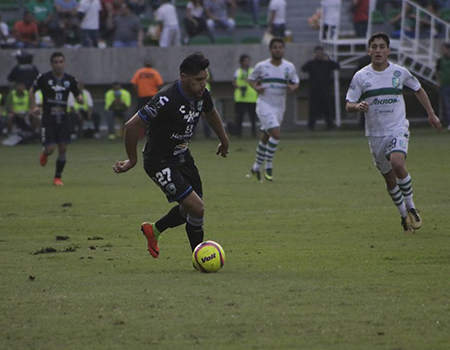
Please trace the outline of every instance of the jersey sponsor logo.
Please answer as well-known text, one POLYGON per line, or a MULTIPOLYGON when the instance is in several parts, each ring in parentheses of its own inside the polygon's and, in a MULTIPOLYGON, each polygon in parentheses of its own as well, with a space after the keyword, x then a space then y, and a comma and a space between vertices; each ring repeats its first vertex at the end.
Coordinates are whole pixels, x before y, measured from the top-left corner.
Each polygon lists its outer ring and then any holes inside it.
POLYGON ((183 143, 176 146, 174 151, 173 154, 174 155, 180 155, 178 154, 183 153, 188 149, 189 145, 189 142, 187 141, 185 142, 183 142, 183 143))
POLYGON ((364 86, 365 88, 369 88, 372 87, 372 84, 369 82, 365 83, 364 86))
POLYGON ((158 114, 158 109, 159 109, 166 104, 170 100, 165 96, 161 96, 158 101, 154 104, 148 104, 144 106, 144 110, 151 118, 155 118, 158 114))
POLYGON ((66 89, 65 87, 58 85, 53 86, 51 87, 53 91, 54 90, 55 92, 59 92, 67 90, 66 89))
POLYGON ((198 111, 191 110, 188 114, 185 114, 183 119, 188 123, 193 123, 196 117, 197 118, 198 118, 200 114, 198 111))
POLYGON ((49 79, 51 80, 48 80, 48 85, 52 86, 53 84, 53 80, 49 79))
POLYGON ((400 101, 396 98, 391 98, 381 99, 375 98, 371 103, 371 105, 386 105, 393 104, 398 102, 400 101))
POLYGON ((171 194, 172 195, 176 193, 177 191, 176 187, 173 183, 169 183, 165 188, 167 193, 171 194))
POLYGON ((69 88, 70 86, 70 82, 68 81, 64 81, 63 83, 65 88, 69 88))
POLYGON ((197 107, 198 111, 200 111, 201 113, 203 105, 203 100, 199 100, 201 101, 198 101, 197 107))
POLYGON ((153 106, 149 105, 145 105, 144 108, 144 110, 150 117, 155 118, 157 116, 158 112, 157 108, 153 106))
POLYGON ((350 89, 354 91, 356 88, 355 84, 353 83, 351 83, 349 87, 350 89))
POLYGON ((393 73, 394 77, 398 78, 399 77, 400 77, 402 73, 401 72, 397 70, 398 71, 396 71, 393 73))
POLYGON ((392 85, 396 88, 398 88, 400 85, 400 79, 398 78, 393 77, 392 80, 392 85))
POLYGON ((168 98, 165 96, 160 96, 158 103, 162 106, 164 106, 166 102, 169 102, 169 98, 168 98))

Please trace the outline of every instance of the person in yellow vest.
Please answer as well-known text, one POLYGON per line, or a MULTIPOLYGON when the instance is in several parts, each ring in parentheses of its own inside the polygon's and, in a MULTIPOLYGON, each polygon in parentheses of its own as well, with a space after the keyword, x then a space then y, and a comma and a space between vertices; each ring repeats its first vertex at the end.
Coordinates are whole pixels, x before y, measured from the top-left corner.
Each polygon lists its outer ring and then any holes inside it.
POLYGON ((235 89, 234 94, 235 110, 236 116, 234 128, 234 134, 239 137, 242 136, 242 125, 245 113, 247 113, 250 119, 251 125, 252 136, 256 137, 256 123, 257 119, 256 110, 257 92, 252 88, 248 82, 248 78, 253 71, 250 65, 251 60, 249 56, 244 54, 239 59, 240 67, 235 71, 233 85, 235 89))
POLYGON ((101 118, 99 113, 93 112, 93 100, 90 92, 85 87, 83 82, 79 81, 78 84, 78 88, 82 93, 83 99, 83 103, 81 104, 76 101, 72 93, 70 93, 68 100, 68 110, 71 115, 72 122, 73 122, 71 139, 95 136, 96 140, 100 138, 100 120, 101 118), (93 123, 93 129, 85 127, 85 123, 90 121, 93 123))
POLYGON ((7 98, 5 107, 7 114, 7 127, 9 135, 13 134, 13 128, 14 126, 18 128, 20 133, 32 133, 28 136, 39 136, 39 120, 37 117, 30 115, 30 100, 29 93, 24 82, 19 82, 15 83, 15 88, 10 91, 7 98))
POLYGON ((121 119, 120 126, 120 134, 123 135, 123 126, 126 121, 127 111, 131 105, 131 94, 127 90, 123 89, 120 83, 114 82, 111 89, 106 92, 105 97, 105 109, 108 113, 108 124, 109 134, 108 138, 111 140, 116 140, 116 132, 115 127, 116 123, 116 119, 121 119))

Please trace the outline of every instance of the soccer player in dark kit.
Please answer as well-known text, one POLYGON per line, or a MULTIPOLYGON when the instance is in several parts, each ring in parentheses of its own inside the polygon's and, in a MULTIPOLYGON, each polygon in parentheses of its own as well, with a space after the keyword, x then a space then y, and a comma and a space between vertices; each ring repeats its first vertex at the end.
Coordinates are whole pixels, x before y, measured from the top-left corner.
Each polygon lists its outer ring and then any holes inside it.
POLYGON ((61 52, 56 52, 52 54, 50 59, 52 70, 37 77, 30 91, 31 103, 31 110, 33 114, 38 115, 42 112, 41 135, 41 141, 44 148, 39 160, 41 166, 47 165, 48 156, 54 152, 55 145, 58 144, 58 157, 56 161, 56 169, 53 184, 57 186, 62 186, 61 176, 66 162, 67 145, 71 142, 71 130, 70 117, 67 113, 67 100, 71 91, 74 95, 78 103, 82 104, 83 100, 82 95, 77 86, 78 84, 75 78, 64 72, 65 68, 65 58, 61 52), (41 90, 43 98, 42 105, 42 109, 36 106, 35 91, 41 90))
POLYGON ((179 79, 165 87, 161 90, 125 124, 124 141, 128 159, 123 161, 117 161, 113 168, 114 172, 121 173, 128 171, 137 164, 137 146, 139 135, 139 130, 143 127, 147 127, 147 141, 143 150, 144 169, 148 175, 165 194, 169 202, 179 202, 166 215, 154 223, 144 222, 141 226, 141 230, 147 240, 148 252, 156 259, 159 255, 159 248, 158 243, 161 233, 168 229, 184 224, 192 250, 203 241, 204 234, 203 230, 204 210, 202 184, 199 173, 189 149, 189 144, 195 127, 202 115, 216 134, 220 141, 216 154, 227 158, 229 142, 220 117, 214 106, 210 93, 206 88, 208 73, 209 61, 202 53, 195 53, 186 57, 181 64, 179 71, 180 75, 179 79))

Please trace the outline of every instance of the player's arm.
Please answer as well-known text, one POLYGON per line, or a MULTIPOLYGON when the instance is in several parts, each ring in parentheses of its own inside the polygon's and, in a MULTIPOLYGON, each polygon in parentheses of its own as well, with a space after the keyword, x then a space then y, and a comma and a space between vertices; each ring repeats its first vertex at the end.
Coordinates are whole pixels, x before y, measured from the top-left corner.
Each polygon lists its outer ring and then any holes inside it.
POLYGON ((40 115, 41 111, 41 108, 36 105, 36 95, 35 97, 36 89, 33 87, 31 87, 29 91, 30 103, 30 110, 33 115, 36 116, 40 115))
POLYGON ((346 106, 346 111, 350 113, 357 112, 362 112, 367 113, 369 109, 369 106, 367 102, 363 101, 358 103, 359 102, 351 102, 347 101, 346 106))
POLYGON ((288 93, 292 93, 293 92, 299 88, 299 84, 298 83, 296 84, 292 83, 288 83, 287 88, 286 88, 288 93))
POLYGON ((258 80, 250 80, 249 78, 248 82, 253 89, 259 94, 263 94, 265 90, 262 86, 261 82, 258 80))
POLYGON ((137 113, 124 125, 124 142, 127 155, 129 159, 122 161, 117 161, 113 167, 114 173, 121 173, 126 172, 135 166, 137 162, 137 147, 139 136, 140 129, 146 126, 146 124, 137 113))
POLYGON ((427 94, 423 88, 421 87, 420 89, 415 92, 415 94, 418 100, 425 109, 427 111, 428 117, 428 121, 433 128, 440 132, 442 130, 442 126, 440 121, 438 117, 436 115, 432 107, 427 94))
POLYGON ((223 157, 227 157, 229 145, 229 140, 225 130, 221 119, 219 114, 214 107, 213 110, 207 113, 204 113, 204 117, 215 133, 219 139, 220 143, 217 149, 216 155, 220 154, 223 157))

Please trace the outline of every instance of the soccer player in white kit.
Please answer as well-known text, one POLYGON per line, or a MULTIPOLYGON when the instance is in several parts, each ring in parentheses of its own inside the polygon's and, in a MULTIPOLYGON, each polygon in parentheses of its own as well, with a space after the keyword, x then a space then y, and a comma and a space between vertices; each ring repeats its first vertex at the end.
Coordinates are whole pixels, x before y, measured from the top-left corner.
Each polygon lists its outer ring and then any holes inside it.
POLYGON ((249 84, 257 91, 258 95, 256 106, 256 112, 261 124, 262 135, 256 151, 256 160, 250 172, 256 176, 257 180, 261 182, 261 166, 265 161, 264 176, 269 181, 273 181, 273 160, 280 138, 280 126, 282 122, 285 110, 287 93, 291 93, 299 87, 299 78, 297 74, 295 66, 290 62, 283 59, 285 50, 285 44, 283 39, 279 38, 273 38, 270 42, 269 47, 271 58, 258 63, 249 78, 249 84))
POLYGON ((384 178, 386 183, 388 192, 401 215, 401 224, 405 233, 412 233, 421 227, 422 221, 413 201, 413 191, 410 176, 405 166, 409 137, 409 123, 406 118, 405 105, 402 93, 403 87, 407 86, 413 90, 418 100, 428 113, 428 120, 432 127, 438 131, 443 128, 430 103, 429 98, 417 79, 405 68, 387 60, 390 53, 390 40, 388 35, 384 33, 374 33, 368 41, 368 54, 371 58, 371 64, 361 69, 354 75, 347 94, 346 111, 351 112, 364 112, 366 120, 365 125, 365 134, 368 139, 371 152, 376 166, 384 178))

